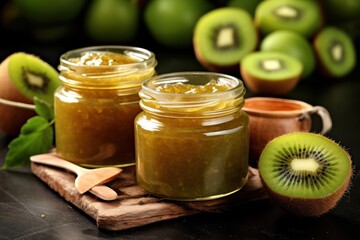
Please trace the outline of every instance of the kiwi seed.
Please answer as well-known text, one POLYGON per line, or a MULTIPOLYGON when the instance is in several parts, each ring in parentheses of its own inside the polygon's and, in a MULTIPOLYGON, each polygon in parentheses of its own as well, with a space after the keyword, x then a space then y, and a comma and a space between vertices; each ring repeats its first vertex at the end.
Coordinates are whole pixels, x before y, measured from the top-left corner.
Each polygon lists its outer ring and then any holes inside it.
POLYGON ((352 173, 351 159, 348 153, 335 142, 319 134, 303 132, 296 132, 280 136, 272 140, 267 144, 260 157, 259 162, 259 172, 263 183, 269 194, 274 200, 291 213, 298 215, 309 216, 319 216, 327 212, 334 207, 343 195, 349 184, 352 173))

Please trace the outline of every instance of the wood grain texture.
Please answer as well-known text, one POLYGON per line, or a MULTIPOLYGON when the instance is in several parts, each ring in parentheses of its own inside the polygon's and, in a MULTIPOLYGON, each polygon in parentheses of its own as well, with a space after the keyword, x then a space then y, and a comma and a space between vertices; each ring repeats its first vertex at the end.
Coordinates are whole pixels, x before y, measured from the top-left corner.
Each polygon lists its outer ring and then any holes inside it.
POLYGON ((116 200, 109 202, 101 200, 89 193, 81 194, 76 190, 74 182, 76 176, 72 173, 60 169, 34 163, 31 163, 32 172, 52 189, 67 201, 71 203, 95 220, 98 228, 114 231, 122 230, 145 225, 156 222, 197 214, 203 212, 220 212, 233 207, 238 206, 247 202, 268 198, 262 187, 257 169, 249 168, 249 177, 246 185, 239 191, 229 196, 219 199, 204 201, 172 201, 159 198, 151 195, 136 184, 134 167, 124 168, 124 171, 113 181, 107 184, 117 192, 119 196, 116 200))

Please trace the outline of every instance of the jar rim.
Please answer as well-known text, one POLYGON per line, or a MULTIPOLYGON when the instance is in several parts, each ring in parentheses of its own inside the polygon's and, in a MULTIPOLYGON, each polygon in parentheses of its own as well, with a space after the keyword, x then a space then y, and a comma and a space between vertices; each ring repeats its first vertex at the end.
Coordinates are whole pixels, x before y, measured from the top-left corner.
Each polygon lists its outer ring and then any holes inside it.
POLYGON ((113 45, 107 45, 101 46, 94 46, 79 48, 67 51, 60 56, 60 63, 59 70, 77 70, 93 68, 102 69, 109 69, 109 72, 129 69, 140 68, 148 68, 155 67, 157 63, 155 58, 155 54, 151 51, 144 48, 131 46, 113 45), (140 61, 139 62, 122 64, 112 65, 102 65, 98 66, 84 65, 80 65, 69 60, 69 59, 79 57, 85 52, 115 53, 123 54, 130 57, 140 61))
POLYGON ((142 84, 142 88, 139 94, 141 98, 140 104, 142 108, 155 112, 167 111, 168 112, 175 112, 178 114, 182 112, 188 114, 192 112, 201 112, 209 114, 213 114, 215 112, 228 111, 229 109, 242 108, 244 101, 245 89, 243 83, 240 79, 230 75, 212 72, 190 71, 186 72, 175 72, 154 76, 146 80, 142 84), (212 80, 215 80, 230 86, 230 88, 222 91, 207 93, 197 93, 193 94, 185 93, 179 93, 165 92, 157 90, 156 87, 163 84, 186 83, 199 83, 197 85, 203 85, 212 80))
POLYGON ((244 96, 245 94, 245 89, 242 81, 239 79, 233 76, 221 73, 209 72, 193 71, 186 71, 184 72, 176 72, 163 74, 154 76, 146 80, 142 84, 142 90, 146 91, 146 93, 150 93, 152 95, 161 95, 165 96, 178 95, 182 95, 182 97, 188 97, 194 99, 194 96, 207 97, 211 96, 214 97, 220 97, 223 95, 227 95, 231 92, 237 91, 237 95, 244 96), (228 80, 233 81, 229 84, 231 88, 226 90, 210 93, 199 93, 195 94, 177 93, 161 92, 149 86, 151 83, 155 83, 154 86, 157 85, 169 83, 188 83, 195 78, 198 79, 202 78, 209 81, 215 78, 219 79, 222 83, 224 80, 228 80), (213 78, 209 78, 210 75, 213 78))
POLYGON ((68 86, 79 88, 84 88, 88 89, 92 88, 101 89, 99 88, 107 89, 111 88, 122 89, 133 89, 130 91, 138 91, 141 87, 141 82, 155 74, 155 68, 157 64, 157 61, 153 52, 143 48, 130 46, 112 45, 105 45, 103 46, 94 46, 74 49, 64 53, 60 56, 60 64, 58 68, 60 72, 60 80, 68 86), (111 65, 92 65, 80 64, 72 59, 80 58, 86 53, 117 54, 122 54, 129 57, 134 58, 136 62, 111 65))

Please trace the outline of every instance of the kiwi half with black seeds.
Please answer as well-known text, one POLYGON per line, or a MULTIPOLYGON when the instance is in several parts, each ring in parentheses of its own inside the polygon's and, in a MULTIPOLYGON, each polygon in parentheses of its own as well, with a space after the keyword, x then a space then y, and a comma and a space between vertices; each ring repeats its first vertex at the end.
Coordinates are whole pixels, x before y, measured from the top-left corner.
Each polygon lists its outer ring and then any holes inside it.
POLYGON ((52 105, 54 100, 54 92, 60 84, 58 73, 53 67, 35 55, 23 52, 17 52, 10 55, 0 63, 0 97, 2 100, 0 103, 0 132, 4 133, 11 136, 16 136, 19 132, 21 127, 27 120, 29 118, 35 114, 34 109, 24 108, 24 104, 33 105, 33 97, 37 97, 47 102, 52 105))
POLYGON ((349 184, 352 173, 352 162, 349 154, 345 150, 332 140, 320 134, 304 132, 294 132, 277 137, 269 142, 264 149, 259 160, 259 173, 264 186, 273 200, 292 214, 304 216, 319 216, 327 212, 335 206, 344 194, 349 184))
POLYGON ((256 25, 264 35, 266 35, 273 31, 278 30, 289 30, 294 31, 306 37, 311 37, 319 30, 322 25, 322 16, 319 4, 315 1, 309 0, 296 1, 292 0, 268 0, 260 3, 256 9, 255 16, 255 23, 256 25))
POLYGON ((295 58, 282 52, 254 52, 249 54, 241 61, 240 68, 240 72, 246 86, 255 93, 263 94, 278 95, 286 94, 295 88, 301 77, 303 67, 301 62, 295 58))
POLYGON ((245 10, 234 7, 222 7, 211 11, 203 15, 198 21, 194 29, 193 44, 196 58, 207 70, 225 72, 233 70, 238 70, 238 65, 242 58, 249 53, 255 50, 258 38, 256 30, 253 24, 253 20, 250 14, 245 10))
POLYGON ((316 59, 314 51, 310 42, 302 35, 296 32, 288 30, 276 30, 266 36, 262 40, 260 44, 260 51, 269 51, 282 52, 291 56, 297 59, 301 62, 303 66, 303 70, 301 78, 304 79, 308 77, 312 74, 316 67, 316 59))
POLYGON ((355 47, 350 36, 342 30, 338 28, 334 27, 326 27, 319 32, 316 36, 313 43, 318 62, 321 67, 321 73, 326 76, 331 77, 342 77, 350 73, 354 68, 356 64, 356 52, 355 47))

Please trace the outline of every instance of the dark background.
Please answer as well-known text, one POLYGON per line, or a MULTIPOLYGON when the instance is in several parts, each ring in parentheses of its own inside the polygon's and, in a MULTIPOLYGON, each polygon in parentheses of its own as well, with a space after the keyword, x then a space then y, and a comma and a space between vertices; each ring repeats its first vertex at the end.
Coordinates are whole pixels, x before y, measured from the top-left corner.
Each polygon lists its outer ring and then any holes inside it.
MULTIPOLYGON (((268 199, 250 203, 222 213, 206 213, 153 224, 138 228, 117 232, 107 232, 98 229, 93 220, 65 201, 56 193, 51 190, 31 173, 28 168, 12 171, 0 171, 0 239, 98 239, 107 238, 130 239, 357 239, 360 234, 360 176, 359 172, 360 162, 359 138, 360 128, 360 69, 359 64, 348 76, 338 79, 330 79, 322 77, 316 72, 310 77, 301 81, 294 91, 282 97, 292 99, 301 100, 313 105, 320 105, 328 109, 333 121, 333 128, 327 135, 345 148, 352 157, 354 170, 351 186, 337 206, 328 213, 318 218, 295 217, 283 211, 268 199)), ((58 65, 60 56, 63 52, 80 47, 107 44, 93 41, 86 36, 77 21, 70 36, 54 41, 39 41, 24 33, 17 33, 5 28, 0 28, 0 57, 1 61, 12 52, 22 51, 35 54, 55 67, 58 65)), ((147 48, 154 52, 158 61, 157 74, 179 71, 206 71, 195 58, 192 47, 178 49, 162 46, 154 41, 145 30, 133 42, 125 44, 147 48)), ((11 139, 0 134, 0 166, 3 163, 7 144, 11 139)), ((314 131, 320 130, 319 119, 314 118, 314 131)), ((357 56, 359 56, 359 38, 354 38, 357 48, 357 56)), ((245 97, 255 96, 249 89, 245 97)), ((4 6, 6 1, 1 3, 0 7, 4 6)))

